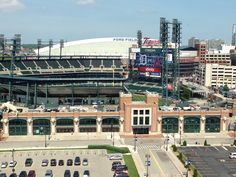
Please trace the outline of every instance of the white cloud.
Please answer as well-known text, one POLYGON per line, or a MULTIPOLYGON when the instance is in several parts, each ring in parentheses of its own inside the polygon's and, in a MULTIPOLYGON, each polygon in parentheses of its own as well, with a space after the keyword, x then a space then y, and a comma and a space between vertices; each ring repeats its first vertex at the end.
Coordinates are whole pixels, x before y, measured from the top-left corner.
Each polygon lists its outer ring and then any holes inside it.
POLYGON ((77 0, 77 4, 82 5, 94 4, 95 2, 95 0, 77 0))
POLYGON ((9 11, 21 9, 24 7, 23 3, 20 2, 20 0, 0 0, 0 11, 9 11))

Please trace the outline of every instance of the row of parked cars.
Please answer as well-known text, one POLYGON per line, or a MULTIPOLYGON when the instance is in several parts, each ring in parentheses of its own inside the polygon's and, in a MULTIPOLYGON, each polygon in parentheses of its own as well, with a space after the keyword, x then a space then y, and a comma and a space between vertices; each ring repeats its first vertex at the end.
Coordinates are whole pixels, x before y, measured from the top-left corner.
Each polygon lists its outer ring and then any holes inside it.
MULTIPOLYGON (((74 160, 72 159, 68 159, 65 163, 63 159, 58 161, 55 159, 51 159, 50 161, 47 159, 43 159, 41 165, 42 167, 46 167, 50 165, 51 166, 64 166, 66 164, 67 166, 71 166, 73 165, 77 166, 79 165, 88 166, 88 159, 86 158, 83 159, 82 162, 79 156, 76 156, 74 160)), ((27 173, 26 171, 22 171, 20 172, 19 177, 36 177, 36 173, 35 170, 31 170, 27 173)), ((73 177, 78 177, 80 176, 78 171, 71 172, 70 170, 65 170, 64 175, 64 177, 71 177, 73 172, 73 177)), ((25 167, 31 167, 33 163, 33 159, 31 158, 27 158, 25 161, 25 167)), ((45 174, 45 177, 53 177, 53 171, 50 169, 48 169, 45 174)), ((9 166, 14 168, 17 164, 17 161, 13 161, 15 160, 11 161, 10 160, 9 166)), ((90 174, 89 170, 84 170, 83 175, 83 177, 89 177, 90 175, 90 174)), ((2 168, 7 168, 8 164, 8 162, 4 161, 6 162, 2 162, 1 167, 2 168)), ((12 177, 17 177, 18 175, 15 173, 13 173, 9 176, 12 177)), ((6 177, 6 173, 0 173, 0 177, 6 177)))
MULTIPOLYGON (((27 173, 26 171, 21 171, 19 175, 18 175, 15 173, 10 174, 10 176, 8 177, 36 177, 36 173, 35 170, 31 170, 27 173)), ((49 170, 46 170, 45 177, 53 177, 53 171, 51 169, 47 169, 49 170)), ((64 177, 72 177, 72 174, 70 170, 65 170, 64 175, 64 177)), ((90 173, 89 170, 84 170, 83 175, 83 177, 90 177, 90 173)), ((73 173, 73 177, 80 177, 80 175, 78 171, 74 171, 73 173)), ((6 173, 0 173, 0 177, 7 177, 6 173)))
POLYGON ((116 160, 112 162, 112 165, 111 170, 115 172, 114 173, 113 177, 129 177, 128 172, 128 167, 124 164, 122 164, 121 160, 123 159, 123 155, 121 154, 113 154, 109 156, 110 161, 111 160, 116 160))

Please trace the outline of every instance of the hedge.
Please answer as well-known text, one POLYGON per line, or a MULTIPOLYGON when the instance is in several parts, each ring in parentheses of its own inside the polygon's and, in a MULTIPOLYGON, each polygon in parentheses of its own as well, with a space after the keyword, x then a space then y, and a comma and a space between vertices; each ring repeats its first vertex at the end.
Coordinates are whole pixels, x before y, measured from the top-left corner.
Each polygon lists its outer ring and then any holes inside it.
POLYGON ((126 147, 117 147, 109 145, 88 145, 88 149, 105 149, 109 152, 107 153, 130 153, 129 149, 126 147))

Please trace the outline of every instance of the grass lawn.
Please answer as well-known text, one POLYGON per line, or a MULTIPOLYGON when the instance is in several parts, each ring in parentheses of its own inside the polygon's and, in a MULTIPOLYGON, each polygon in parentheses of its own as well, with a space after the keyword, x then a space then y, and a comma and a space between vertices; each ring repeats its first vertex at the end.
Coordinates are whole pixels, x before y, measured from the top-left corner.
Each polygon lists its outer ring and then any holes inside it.
POLYGON ((134 163, 133 159, 131 155, 124 155, 124 159, 125 163, 128 167, 128 169, 129 177, 139 177, 139 175, 136 167, 134 163))

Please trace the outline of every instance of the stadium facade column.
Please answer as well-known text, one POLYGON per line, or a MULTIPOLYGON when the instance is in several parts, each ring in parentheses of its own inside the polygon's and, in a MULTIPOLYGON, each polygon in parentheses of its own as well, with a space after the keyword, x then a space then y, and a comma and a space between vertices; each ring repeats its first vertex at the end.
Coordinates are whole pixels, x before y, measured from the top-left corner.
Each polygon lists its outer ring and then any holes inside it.
POLYGON ((162 132, 162 118, 160 115, 157 119, 157 133, 161 134, 162 132))
POLYGON ((124 118, 122 117, 121 116, 119 120, 120 126, 119 132, 122 133, 124 132, 124 124, 123 126, 124 122, 124 118))
POLYGON ((102 119, 99 115, 96 120, 97 132, 97 133, 101 133, 101 127, 102 119))
POLYGON ((29 136, 33 135, 33 125, 32 116, 31 116, 27 118, 27 135, 29 136))
POLYGON ((74 123, 74 133, 79 133, 79 118, 78 117, 74 117, 74 121, 73 119, 74 123))
POLYGON ((55 117, 51 117, 50 121, 51 125, 51 135, 55 135, 56 133, 56 118, 55 117))
POLYGON ((228 119, 226 116, 222 115, 221 118, 221 123, 220 128, 221 126, 220 131, 223 132, 224 132, 228 129, 226 127, 228 119))
MULTIPOLYGON (((4 136, 9 136, 9 122, 8 118, 4 118, 2 119, 3 127, 3 132, 4 136)), ((3 114, 8 114, 9 113, 5 113, 3 114)), ((8 116, 9 115, 7 115, 7 116, 8 116)))
POLYGON ((178 130, 178 134, 180 134, 184 133, 184 119, 183 115, 180 115, 179 118, 179 123, 178 130))
POLYGON ((200 126, 200 133, 205 133, 205 124, 206 120, 205 115, 201 115, 200 126))

